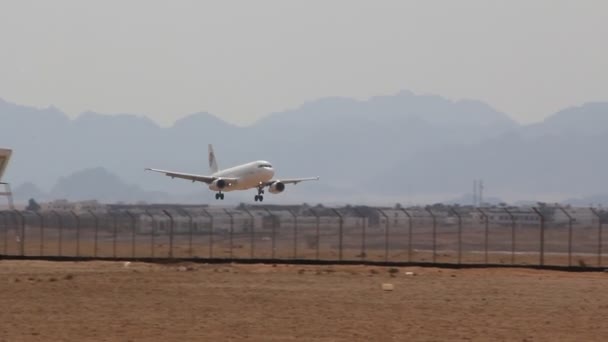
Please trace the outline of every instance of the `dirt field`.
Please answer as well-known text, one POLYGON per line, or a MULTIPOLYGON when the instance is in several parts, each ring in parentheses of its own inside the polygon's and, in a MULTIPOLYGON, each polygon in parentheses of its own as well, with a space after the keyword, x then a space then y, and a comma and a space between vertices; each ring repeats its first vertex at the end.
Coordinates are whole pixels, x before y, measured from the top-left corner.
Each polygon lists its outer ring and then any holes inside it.
POLYGON ((430 268, 392 268, 352 266, 303 266, 178 264, 162 265, 135 263, 128 265, 117 262, 81 262, 0 261, 0 341, 287 341, 292 340, 315 341, 606 341, 608 334, 608 273, 574 273, 512 269, 453 270, 430 268), (382 291, 382 283, 394 284, 394 291, 382 291))

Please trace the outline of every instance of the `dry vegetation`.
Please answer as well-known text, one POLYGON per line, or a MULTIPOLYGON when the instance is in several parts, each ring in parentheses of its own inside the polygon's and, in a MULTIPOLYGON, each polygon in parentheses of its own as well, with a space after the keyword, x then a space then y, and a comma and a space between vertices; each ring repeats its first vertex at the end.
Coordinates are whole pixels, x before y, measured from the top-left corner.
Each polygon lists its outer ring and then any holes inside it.
POLYGON ((213 341, 236 340, 265 341, 455 341, 463 340, 494 341, 604 341, 608 333, 608 273, 574 273, 512 269, 451 270, 432 268, 391 268, 355 266, 296 266, 250 265, 158 264, 107 262, 58 263, 37 261, 6 261, 0 261, 0 302, 3 308, 0 314, 0 341, 213 341), (382 291, 382 284, 393 284, 393 291, 382 291))

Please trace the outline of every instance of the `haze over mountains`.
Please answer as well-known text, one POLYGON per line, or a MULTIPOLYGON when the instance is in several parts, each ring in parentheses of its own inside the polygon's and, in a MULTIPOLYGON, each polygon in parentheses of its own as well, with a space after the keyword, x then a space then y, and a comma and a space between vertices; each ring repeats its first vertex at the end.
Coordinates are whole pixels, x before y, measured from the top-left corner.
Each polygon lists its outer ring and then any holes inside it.
MULTIPOLYGON (((164 129, 145 117, 127 114, 109 115, 87 112, 72 120, 56 108, 36 109, 0 100, 0 146, 13 148, 15 152, 6 177, 15 185, 25 184, 14 189, 19 197, 63 198, 78 199, 97 198, 104 201, 149 201, 212 202, 213 196, 204 186, 145 172, 145 166, 208 174, 206 162, 207 143, 214 143, 221 168, 256 159, 269 159, 278 170, 277 177, 321 176, 321 181, 287 188, 284 194, 268 197, 270 201, 353 202, 382 203, 450 200, 471 192, 473 179, 484 179, 487 195, 509 200, 564 199, 568 198, 608 203, 608 156, 608 103, 589 103, 560 111, 540 123, 521 125, 486 104, 476 101, 450 101, 438 96, 417 95, 404 91, 392 96, 381 96, 362 101, 345 98, 327 98, 307 103, 295 109, 271 114, 249 126, 241 127, 227 123, 209 113, 195 113, 164 129)), ((253 192, 226 195, 235 200, 252 200, 253 192)))

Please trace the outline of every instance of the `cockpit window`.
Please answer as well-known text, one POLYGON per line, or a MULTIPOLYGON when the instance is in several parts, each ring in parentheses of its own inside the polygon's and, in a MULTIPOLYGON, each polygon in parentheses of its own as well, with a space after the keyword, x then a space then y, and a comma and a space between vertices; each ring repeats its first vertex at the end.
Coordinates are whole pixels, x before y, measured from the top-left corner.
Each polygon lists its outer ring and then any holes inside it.
POLYGON ((270 164, 261 164, 257 167, 260 168, 272 168, 272 165, 270 164))

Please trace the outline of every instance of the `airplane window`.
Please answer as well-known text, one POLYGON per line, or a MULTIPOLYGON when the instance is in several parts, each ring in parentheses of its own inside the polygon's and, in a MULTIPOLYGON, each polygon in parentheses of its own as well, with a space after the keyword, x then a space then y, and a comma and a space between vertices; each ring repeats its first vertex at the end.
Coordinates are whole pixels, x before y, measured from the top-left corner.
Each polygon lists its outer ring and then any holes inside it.
POLYGON ((273 167, 269 164, 262 164, 257 167, 259 168, 271 168, 273 167))

